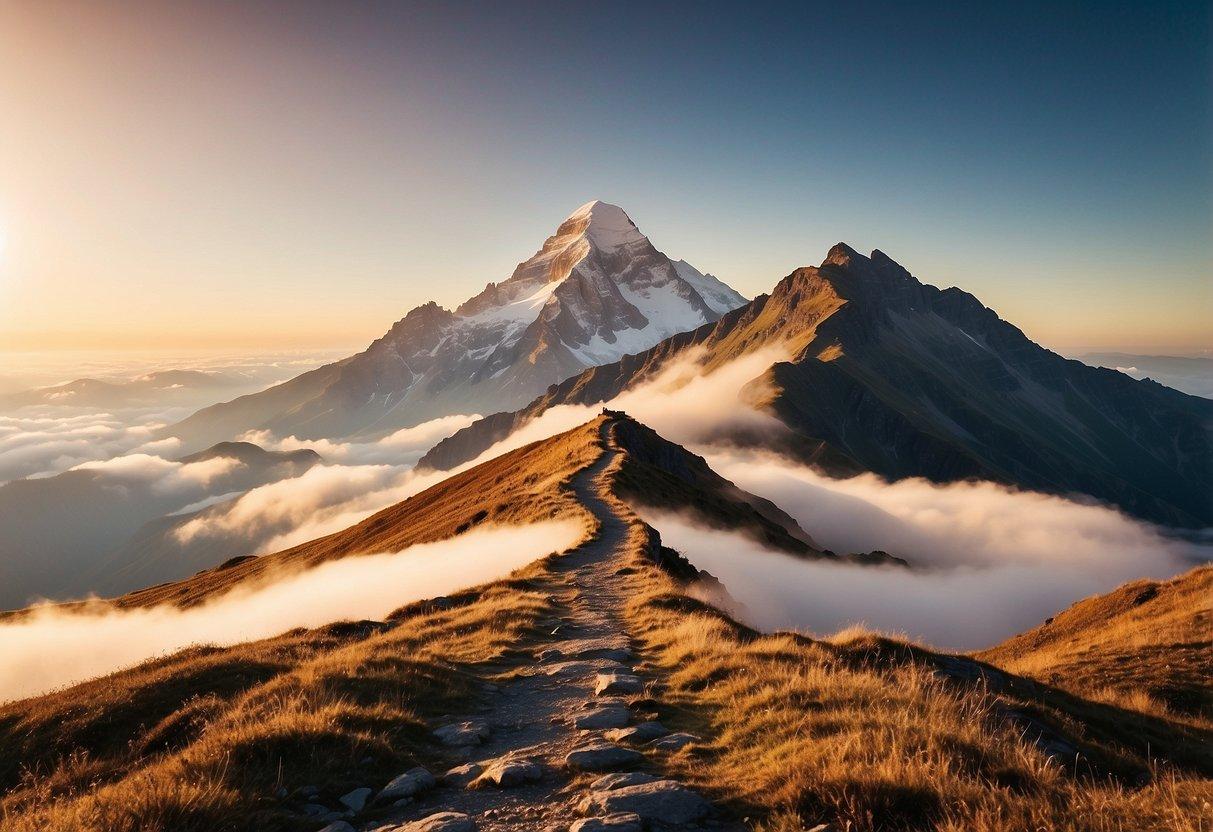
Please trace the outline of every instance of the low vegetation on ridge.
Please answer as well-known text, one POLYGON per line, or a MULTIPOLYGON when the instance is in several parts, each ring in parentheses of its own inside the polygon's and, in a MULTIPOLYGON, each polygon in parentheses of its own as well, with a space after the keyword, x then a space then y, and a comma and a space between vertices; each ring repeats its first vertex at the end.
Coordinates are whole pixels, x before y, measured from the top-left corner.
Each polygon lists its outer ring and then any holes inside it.
MULTIPOLYGON (((648 688, 637 702, 671 728, 699 734, 705 741, 672 753, 646 752, 645 768, 680 779, 714 800, 730 819, 762 832, 795 832, 826 822, 835 831, 917 830, 997 832, 1156 830, 1208 832, 1213 811, 1213 731, 1199 721, 1118 707, 966 657, 941 655, 903 642, 862 633, 822 640, 794 633, 759 634, 703 601, 701 577, 630 510, 614 478, 626 470, 628 496, 644 491, 649 476, 668 490, 670 473, 686 461, 646 447, 639 464, 620 464, 602 474, 599 498, 627 523, 626 544, 611 554, 611 573, 627 581, 628 599, 618 613, 648 688)), ((380 787, 411 765, 440 766, 446 757, 428 732, 440 715, 470 712, 492 685, 526 670, 555 635, 550 620, 556 598, 571 591, 554 555, 495 583, 399 610, 385 621, 344 623, 223 649, 196 648, 62 691, 0 707, 0 829, 4 832, 164 832, 319 829, 324 824, 289 814, 288 802, 303 787, 316 784, 330 802, 354 786, 380 787)), ((362 534, 405 533, 413 507, 455 529, 483 509, 469 494, 522 493, 542 482, 541 513, 581 511, 569 476, 602 454, 599 428, 609 416, 465 474, 460 488, 422 494, 366 522, 362 534)), ((634 429, 622 434, 630 442, 664 441, 634 429)), ((757 533, 774 533, 762 518, 749 520, 757 533)), ((194 597, 180 586, 170 596, 194 597)))

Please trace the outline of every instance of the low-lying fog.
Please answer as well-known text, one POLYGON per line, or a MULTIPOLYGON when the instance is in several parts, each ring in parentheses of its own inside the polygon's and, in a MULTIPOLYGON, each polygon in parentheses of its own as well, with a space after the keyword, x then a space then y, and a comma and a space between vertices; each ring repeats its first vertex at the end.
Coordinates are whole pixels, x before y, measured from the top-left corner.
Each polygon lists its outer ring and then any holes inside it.
POLYGON ((864 567, 804 560, 768 550, 748 538, 699 527, 687 517, 656 513, 645 516, 661 532, 663 541, 723 581, 752 623, 763 629, 798 629, 825 635, 857 623, 953 650, 980 649, 1030 628, 1075 601, 1141 577, 1167 578, 1213 556, 1213 547, 1169 538, 1161 531, 1104 506, 977 481, 940 485, 917 479, 888 483, 871 474, 838 481, 770 456, 732 451, 707 454, 715 470, 745 489, 773 501, 795 518, 820 546, 841 553, 884 550, 912 561, 914 569, 864 567))
POLYGON ((506 576, 512 571, 545 556, 574 546, 583 534, 583 526, 575 521, 547 521, 526 526, 483 528, 440 542, 416 545, 400 552, 347 557, 256 586, 236 589, 198 606, 184 609, 172 606, 72 613, 47 606, 37 608, 29 615, 0 626, 0 701, 23 698, 114 671, 197 644, 228 645, 277 635, 298 627, 314 627, 340 620, 382 619, 393 610, 414 601, 439 596, 506 576))

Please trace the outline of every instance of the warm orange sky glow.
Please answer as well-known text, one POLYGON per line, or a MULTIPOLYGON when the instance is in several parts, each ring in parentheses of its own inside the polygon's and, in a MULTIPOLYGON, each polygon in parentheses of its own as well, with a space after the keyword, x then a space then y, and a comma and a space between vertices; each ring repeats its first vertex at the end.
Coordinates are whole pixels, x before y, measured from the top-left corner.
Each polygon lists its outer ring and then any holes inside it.
MULTIPOLYGON (((311 4, 9 2, 0 10, 0 91, 7 122, 0 133, 0 349, 363 346, 415 305, 432 299, 451 308, 489 282, 504 279, 576 205, 598 197, 621 204, 661 250, 684 258, 752 297, 798 266, 818 263, 835 241, 883 250, 937 286, 959 285, 1048 346, 1170 352, 1213 348, 1207 141, 1189 124, 1168 122, 1182 150, 1138 143, 1095 169, 1063 161, 1072 152, 1060 139, 997 148, 961 110, 946 131, 933 115, 896 120, 908 107, 936 108, 935 97, 904 94, 895 105, 873 99, 898 76, 871 68, 861 93, 835 103, 840 81, 721 51, 714 35, 677 60, 647 41, 590 71, 578 54, 614 54, 582 40, 604 36, 517 9, 511 16, 440 8, 341 11, 311 4), (879 104, 892 120, 880 132, 820 128, 822 112, 879 104), (771 100, 737 97, 710 73, 709 54, 757 73, 746 89, 771 89, 771 100), (635 93, 647 84, 659 109, 635 93), (1068 163, 1072 180, 1049 168, 1068 163)), ((1072 159, 1095 159, 1104 111, 1095 114, 1072 159)), ((967 91, 945 85, 930 96, 949 95, 961 106, 985 106, 967 91)), ((1179 102, 1199 120, 1208 102, 1179 102)), ((1052 115, 1022 111, 1025 123, 1052 115)))

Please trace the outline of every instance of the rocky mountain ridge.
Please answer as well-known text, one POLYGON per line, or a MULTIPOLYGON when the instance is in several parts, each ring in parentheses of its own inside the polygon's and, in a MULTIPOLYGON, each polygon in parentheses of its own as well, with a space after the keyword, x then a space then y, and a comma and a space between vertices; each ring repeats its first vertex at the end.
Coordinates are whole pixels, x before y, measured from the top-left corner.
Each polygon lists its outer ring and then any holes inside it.
POLYGON ((365 351, 262 392, 207 408, 166 430, 192 445, 229 439, 251 429, 268 429, 279 435, 318 438, 377 435, 454 413, 488 412, 523 405, 550 385, 586 369, 653 346, 671 335, 700 326, 745 303, 745 299, 720 281, 658 251, 619 207, 595 200, 574 211, 532 257, 518 265, 506 281, 491 283, 452 312, 431 301, 412 310, 365 351))
POLYGON ((420 463, 444 469, 471 458, 547 409, 560 404, 597 404, 644 383, 675 359, 696 352, 705 372, 772 344, 782 344, 790 357, 751 382, 751 404, 777 416, 795 435, 793 444, 780 439, 779 449, 845 472, 869 470, 891 479, 916 476, 940 482, 982 478, 1053 493, 1080 493, 1113 503, 1142 518, 1181 527, 1213 523, 1213 507, 1207 497, 1213 487, 1213 402, 1064 358, 1040 346, 965 291, 924 285, 880 250, 866 257, 839 243, 819 266, 797 269, 766 295, 696 330, 675 335, 651 349, 570 377, 517 411, 491 415, 438 444, 420 463))

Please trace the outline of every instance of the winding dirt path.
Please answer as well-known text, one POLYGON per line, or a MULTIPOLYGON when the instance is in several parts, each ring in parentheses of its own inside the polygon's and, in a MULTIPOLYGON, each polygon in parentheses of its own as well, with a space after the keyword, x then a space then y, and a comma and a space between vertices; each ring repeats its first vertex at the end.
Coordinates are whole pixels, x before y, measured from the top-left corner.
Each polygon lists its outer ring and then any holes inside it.
MULTIPOLYGON (((611 422, 603 423, 604 453, 576 476, 572 486, 578 499, 599 523, 594 537, 556 561, 558 618, 552 620, 552 637, 530 662, 497 686, 490 703, 474 714, 451 715, 449 723, 484 722, 490 734, 482 743, 451 749, 450 765, 471 764, 463 780, 499 761, 533 762, 537 767, 528 770, 539 779, 507 787, 488 784, 468 788, 456 778, 444 778, 438 770, 439 784, 368 828, 380 830, 403 828, 440 812, 456 812, 468 816, 478 831, 518 830, 565 832, 585 815, 601 814, 583 805, 594 781, 612 771, 644 771, 644 760, 604 767, 596 773, 571 771, 564 760, 571 751, 604 741, 609 728, 651 720, 656 716, 629 709, 627 697, 595 694, 599 674, 613 672, 625 677, 633 674, 633 646, 620 614, 627 600, 626 578, 618 573, 631 551, 629 536, 638 532, 609 496, 608 481, 621 456, 611 437, 611 422), (576 721, 593 713, 608 727, 581 728, 576 721)), ((742 825, 716 820, 711 814, 694 822, 667 824, 650 818, 642 824, 648 829, 744 829, 742 825)), ((587 827, 624 830, 626 826, 587 827)))

